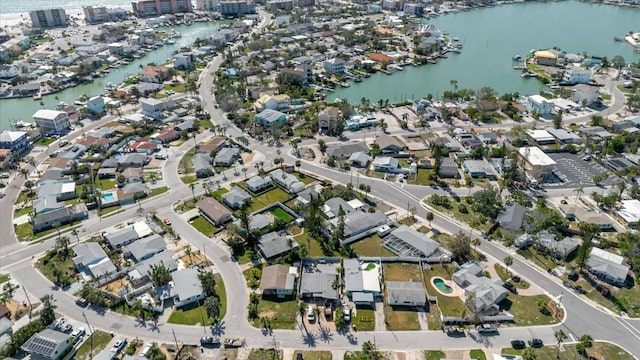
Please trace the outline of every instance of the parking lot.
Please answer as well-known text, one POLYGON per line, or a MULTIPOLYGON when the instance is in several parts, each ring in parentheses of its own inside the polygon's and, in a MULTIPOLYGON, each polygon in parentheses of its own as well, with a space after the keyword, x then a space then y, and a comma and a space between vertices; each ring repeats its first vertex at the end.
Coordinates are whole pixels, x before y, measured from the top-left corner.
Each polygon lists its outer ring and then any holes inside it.
MULTIPOLYGON (((583 187, 596 186, 592 179, 594 176, 608 171, 604 169, 601 165, 592 160, 587 161, 583 160, 583 156, 577 154, 563 153, 550 153, 548 154, 557 164, 553 172, 557 177, 559 181, 549 183, 545 181, 545 186, 549 186, 567 188, 583 187)), ((610 176, 601 184, 606 185, 610 185, 614 184, 615 176, 610 176)))

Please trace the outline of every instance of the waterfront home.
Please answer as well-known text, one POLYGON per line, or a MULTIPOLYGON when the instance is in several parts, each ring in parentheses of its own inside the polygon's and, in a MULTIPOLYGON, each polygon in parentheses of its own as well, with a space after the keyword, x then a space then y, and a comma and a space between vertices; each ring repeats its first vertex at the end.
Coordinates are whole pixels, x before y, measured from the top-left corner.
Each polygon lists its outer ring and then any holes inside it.
POLYGON ((19 154, 23 153, 31 148, 31 143, 29 139, 28 133, 23 131, 14 131, 4 130, 0 132, 0 149, 6 149, 12 152, 15 152, 19 154))
POLYGON ((61 111, 45 109, 40 109, 32 116, 37 126, 42 129, 45 133, 52 134, 62 134, 68 131, 70 126, 68 113, 61 111))
POLYGON ((117 272, 117 269, 111 260, 107 255, 100 244, 96 242, 77 243, 73 248, 75 255, 72 260, 77 271, 92 277, 97 278, 101 277, 107 274, 113 274, 117 272))
POLYGON ((254 121, 264 126, 268 127, 272 127, 277 124, 283 123, 287 118, 286 114, 282 113, 282 112, 271 109, 266 109, 257 114, 254 117, 254 121))
POLYGON ((542 96, 537 94, 535 95, 527 96, 525 104, 529 110, 536 112, 542 116, 546 116, 550 115, 553 109, 553 103, 542 96))
POLYGON ((534 54, 533 62, 538 64, 541 65, 554 66, 556 65, 558 61, 558 57, 554 52, 547 50, 539 50, 541 51, 536 51, 534 54))
POLYGON ((75 338, 68 334, 51 329, 45 327, 45 329, 31 336, 20 348, 23 351, 30 354, 31 359, 38 360, 61 360, 65 358, 66 354, 70 351, 73 346, 75 338))
POLYGON ((274 95, 270 95, 265 93, 261 95, 259 99, 254 103, 254 106, 257 111, 262 111, 266 109, 277 110, 281 110, 289 108, 291 104, 291 100, 289 95, 284 94, 274 95))
POLYGON ((405 281, 388 281, 385 283, 387 292, 387 301, 390 306, 409 306, 424 307, 426 304, 426 291, 422 283, 423 282, 405 281))
POLYGON ((220 226, 227 222, 233 220, 233 215, 231 211, 222 204, 215 199, 210 197, 203 197, 196 203, 196 207, 203 216, 215 226, 220 226))
POLYGON ((339 118, 340 112, 339 108, 335 107, 326 107, 321 111, 317 115, 318 120, 318 124, 320 131, 331 131, 334 127, 339 118))
POLYGON ((350 118, 344 121, 344 126, 345 130, 358 130, 364 128, 375 126, 381 121, 373 116, 374 115, 368 114, 363 115, 361 114, 353 114, 350 118))
POLYGON ((623 265, 624 257, 601 249, 596 247, 593 247, 587 262, 587 270, 600 279, 615 285, 618 286, 624 286, 629 272, 630 266, 623 265))
POLYGON ((222 198, 224 203, 233 209, 239 209, 246 205, 250 204, 253 199, 251 195, 247 193, 244 189, 240 188, 241 187, 233 186, 229 192, 222 194, 222 198))
POLYGON ((27 96, 36 95, 40 90, 40 84, 37 82, 31 82, 29 83, 21 84, 17 85, 12 88, 12 92, 14 95, 27 96))
POLYGON ((393 62, 393 58, 390 56, 379 53, 374 53, 376 52, 369 54, 369 58, 374 61, 380 63, 389 63, 393 62))
POLYGON ((399 162, 396 158, 385 156, 377 156, 373 161, 373 167, 375 171, 384 172, 388 172, 392 173, 397 172, 400 167, 399 162))
POLYGON ((567 85, 584 84, 588 84, 591 78, 592 74, 591 70, 574 67, 566 69, 563 75, 562 82, 567 85))
POLYGON ((258 249, 266 260, 270 261, 291 251, 297 248, 299 245, 287 231, 275 231, 262 235, 258 241, 258 249))
POLYGON ((18 76, 19 72, 17 66, 13 65, 0 65, 0 78, 5 79, 10 79, 14 77, 18 76))
POLYGON ((191 68, 193 63, 194 63, 196 58, 194 53, 190 52, 186 53, 180 53, 174 56, 174 68, 176 69, 187 70, 191 68))
POLYGON ((345 71, 345 67, 346 61, 340 58, 335 58, 329 59, 325 61, 324 62, 324 69, 330 74, 339 74, 344 72, 345 71))
POLYGON ((305 65, 301 65, 301 67, 295 69, 289 68, 284 68, 280 69, 280 76, 290 78, 295 80, 303 85, 307 85, 308 79, 313 76, 312 68, 305 65), (308 68, 309 72, 305 71, 308 68))
POLYGON ((599 97, 599 93, 600 89, 595 86, 583 84, 579 84, 572 87, 572 91, 571 100, 575 102, 584 106, 589 106, 593 104, 599 97))
POLYGON ((279 264, 267 266, 263 269, 260 284, 260 289, 264 295, 274 295, 280 298, 293 295, 295 291, 295 287, 297 271, 297 268, 279 264))
POLYGON ((96 96, 89 98, 89 99, 86 104, 86 108, 89 113, 94 114, 101 114, 103 113, 105 109, 105 105, 104 98, 100 96, 96 96))

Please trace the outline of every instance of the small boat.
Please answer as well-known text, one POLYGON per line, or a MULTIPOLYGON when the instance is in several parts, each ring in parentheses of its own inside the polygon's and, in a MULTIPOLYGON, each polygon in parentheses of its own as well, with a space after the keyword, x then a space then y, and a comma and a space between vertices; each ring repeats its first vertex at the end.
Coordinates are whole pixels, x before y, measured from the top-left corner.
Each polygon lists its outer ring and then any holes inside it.
POLYGON ((521 77, 527 78, 534 77, 538 77, 538 75, 539 74, 530 72, 526 72, 522 74, 521 73, 521 77))
POLYGON ((520 61, 522 60, 522 56, 520 55, 516 55, 511 58, 515 61, 520 61))
POLYGON ((459 39, 458 37, 454 37, 453 40, 454 41, 456 42, 460 40, 459 39))
POLYGON ((625 40, 622 38, 618 37, 614 37, 614 41, 618 42, 622 42, 625 40))
POLYGON ((192 21, 187 19, 187 20, 184 21, 184 23, 186 26, 190 26, 192 25, 192 21))
POLYGON ((40 93, 36 93, 38 94, 34 94, 33 97, 34 100, 38 100, 42 99, 42 94, 40 93))

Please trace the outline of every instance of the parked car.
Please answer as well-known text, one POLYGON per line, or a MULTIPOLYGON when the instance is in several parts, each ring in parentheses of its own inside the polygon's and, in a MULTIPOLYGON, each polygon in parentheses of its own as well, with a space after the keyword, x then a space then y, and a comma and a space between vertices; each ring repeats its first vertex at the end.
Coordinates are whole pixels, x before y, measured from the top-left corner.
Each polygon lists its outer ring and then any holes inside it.
POLYGON ((126 338, 123 338, 119 339, 115 342, 110 351, 114 353, 118 353, 122 348, 124 348, 127 342, 126 338))
POLYGON ((452 326, 448 326, 445 330, 446 334, 449 336, 455 337, 456 336, 463 336, 465 335, 464 328, 460 327, 452 326))
POLYGON ((150 350, 152 346, 151 344, 147 344, 141 351, 139 354, 139 356, 147 357, 146 356, 146 355, 150 350))
POLYGON ((533 339, 529 340, 529 346, 535 348, 540 348, 544 346, 543 342, 541 339, 537 338, 531 338, 533 339))
POLYGON ((343 313, 343 317, 345 321, 345 322, 349 322, 351 317, 351 311, 350 307, 346 304, 344 304, 342 309, 343 313))
POLYGON ((515 294, 517 294, 517 289, 514 284, 511 283, 507 281, 505 281, 502 286, 511 292, 515 294))
POLYGON ((84 335, 85 334, 85 330, 84 327, 80 327, 76 329, 71 333, 71 336, 76 337, 80 337, 84 335))
POLYGON ((573 271, 571 271, 567 276, 569 280, 573 281, 577 281, 579 278, 579 274, 577 272, 573 271))
POLYGON ((308 308, 307 313, 307 318, 309 322, 314 322, 315 320, 315 315, 314 308, 311 304, 308 308))
POLYGON ((489 324, 482 324, 476 326, 476 330, 477 332, 482 334, 482 333, 486 334, 497 333, 498 331, 497 327, 495 325, 489 324))
POLYGON ((527 346, 526 345, 525 341, 521 340, 511 340, 511 344, 512 348, 517 349, 523 349, 527 346))
POLYGON ((219 339, 212 336, 205 336, 200 339, 201 346, 202 345, 220 346, 220 341, 219 339))
POLYGON ((171 221, 167 218, 166 217, 163 221, 165 225, 171 226, 171 221))

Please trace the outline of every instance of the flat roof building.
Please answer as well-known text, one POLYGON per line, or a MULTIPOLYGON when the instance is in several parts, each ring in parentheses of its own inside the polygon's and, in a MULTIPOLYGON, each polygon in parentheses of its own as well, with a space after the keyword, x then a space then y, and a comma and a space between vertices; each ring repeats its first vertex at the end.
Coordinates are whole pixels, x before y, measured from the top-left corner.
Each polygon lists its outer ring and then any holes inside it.
POLYGON ((519 155, 524 161, 525 168, 532 176, 537 177, 551 172, 556 165, 556 162, 552 159, 538 147, 522 147, 517 150, 519 155))

